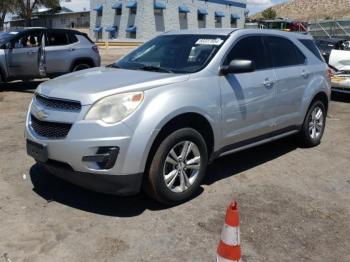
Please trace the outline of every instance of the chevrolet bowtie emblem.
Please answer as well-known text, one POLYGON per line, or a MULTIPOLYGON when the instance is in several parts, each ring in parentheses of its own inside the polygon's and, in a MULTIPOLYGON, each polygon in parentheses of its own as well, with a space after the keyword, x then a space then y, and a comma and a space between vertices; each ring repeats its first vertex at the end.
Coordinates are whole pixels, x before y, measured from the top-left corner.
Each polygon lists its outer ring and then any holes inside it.
POLYGON ((40 120, 45 120, 49 117, 49 113, 42 108, 38 108, 37 106, 33 106, 33 110, 34 109, 32 113, 33 113, 36 118, 40 120))

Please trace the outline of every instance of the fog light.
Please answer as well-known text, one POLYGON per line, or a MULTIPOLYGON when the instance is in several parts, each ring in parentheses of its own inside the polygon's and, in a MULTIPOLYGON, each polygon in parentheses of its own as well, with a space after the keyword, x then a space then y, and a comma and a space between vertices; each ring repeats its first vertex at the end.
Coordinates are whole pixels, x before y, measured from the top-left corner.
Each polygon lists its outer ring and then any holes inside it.
POLYGON ((119 152, 119 148, 117 147, 99 147, 97 152, 96 155, 86 156, 82 157, 82 161, 87 162, 94 162, 102 169, 111 169, 115 164, 119 152))

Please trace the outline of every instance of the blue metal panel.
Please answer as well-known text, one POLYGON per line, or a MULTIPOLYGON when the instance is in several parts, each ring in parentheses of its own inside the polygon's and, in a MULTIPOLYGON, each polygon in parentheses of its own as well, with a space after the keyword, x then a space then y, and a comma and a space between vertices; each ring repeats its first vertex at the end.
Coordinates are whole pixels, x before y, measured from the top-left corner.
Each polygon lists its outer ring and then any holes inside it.
POLYGON ((163 2, 156 1, 154 4, 154 9, 166 9, 166 4, 163 2))
POLYGON ((96 27, 92 30, 95 32, 102 32, 103 27, 99 26, 100 27, 96 27))
POLYGON ((209 2, 219 4, 228 5, 241 8, 246 8, 246 4, 244 3, 242 3, 230 0, 197 0, 200 1, 209 2))
POLYGON ((199 8, 198 10, 198 14, 203 15, 208 15, 208 11, 204 8, 199 8))
POLYGON ((122 2, 119 2, 115 3, 112 5, 112 9, 122 9, 122 2))
POLYGON ((126 6, 128 8, 132 9, 136 9, 137 7, 137 2, 135 1, 129 1, 126 6))
POLYGON ((98 4, 97 6, 96 4, 96 7, 92 9, 95 11, 100 12, 104 9, 103 8, 102 4, 98 4))
POLYGON ((131 33, 136 33, 137 29, 136 26, 130 26, 132 27, 128 27, 125 31, 131 33))
POLYGON ((185 5, 181 5, 180 7, 179 5, 179 12, 182 13, 190 13, 190 12, 189 8, 185 5))
POLYGON ((116 32, 117 30, 117 26, 110 26, 106 28, 105 31, 108 32, 116 32))
POLYGON ((225 17, 225 16, 224 12, 220 11, 215 11, 215 17, 225 17))

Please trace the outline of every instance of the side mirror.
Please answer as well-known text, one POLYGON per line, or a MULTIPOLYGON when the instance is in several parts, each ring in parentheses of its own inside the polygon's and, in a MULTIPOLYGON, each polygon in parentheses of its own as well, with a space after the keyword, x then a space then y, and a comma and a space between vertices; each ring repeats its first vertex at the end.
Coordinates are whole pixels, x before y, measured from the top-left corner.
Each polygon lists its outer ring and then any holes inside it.
POLYGON ((2 46, 2 49, 12 49, 12 46, 11 42, 8 42, 2 46))
POLYGON ((232 73, 244 73, 251 72, 255 71, 255 65, 254 61, 249 60, 235 59, 236 60, 232 60, 228 66, 222 66, 220 71, 222 75, 226 75, 232 73))

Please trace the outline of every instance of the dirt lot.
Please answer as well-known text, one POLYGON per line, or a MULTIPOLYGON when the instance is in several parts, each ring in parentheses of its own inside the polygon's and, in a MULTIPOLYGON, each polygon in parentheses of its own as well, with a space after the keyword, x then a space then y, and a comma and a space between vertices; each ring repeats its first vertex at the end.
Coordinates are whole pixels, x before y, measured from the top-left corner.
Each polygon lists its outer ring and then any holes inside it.
POLYGON ((69 184, 44 172, 26 155, 23 133, 26 110, 34 90, 40 82, 1 84, 0 102, 0 261, 136 261, 213 261, 227 204, 234 195, 240 206, 243 261, 341 261, 350 261, 350 97, 339 96, 332 102, 323 143, 318 147, 311 149, 298 148, 292 139, 286 139, 219 159, 211 165, 201 190, 195 198, 184 204, 169 208, 156 204, 142 194, 132 197, 122 198, 94 193, 69 184))

